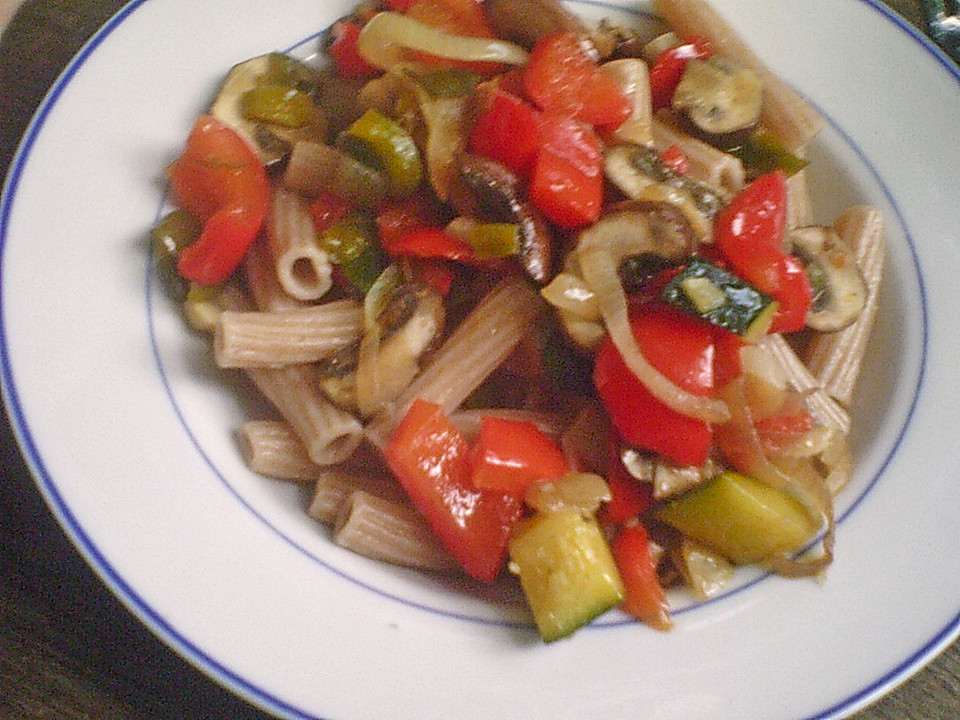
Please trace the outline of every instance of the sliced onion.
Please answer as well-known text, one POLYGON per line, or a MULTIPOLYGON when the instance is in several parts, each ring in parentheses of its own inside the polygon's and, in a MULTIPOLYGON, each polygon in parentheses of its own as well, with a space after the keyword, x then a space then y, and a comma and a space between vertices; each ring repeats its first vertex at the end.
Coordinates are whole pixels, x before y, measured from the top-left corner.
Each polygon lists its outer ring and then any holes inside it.
POLYGON ((355 389, 358 408, 363 415, 369 415, 378 410, 384 402, 379 361, 381 330, 378 319, 389 302, 392 295, 402 280, 402 272, 394 265, 390 265, 378 277, 365 296, 363 310, 364 329, 360 344, 355 389))
POLYGON ((414 78, 402 73, 389 73, 395 77, 396 87, 406 92, 416 105, 425 130, 424 137, 417 139, 424 152, 430 183, 439 199, 446 201, 459 173, 459 157, 467 146, 468 132, 466 108, 467 97, 433 98, 414 78))
POLYGON ((384 70, 392 68, 404 60, 403 51, 409 49, 449 59, 467 61, 497 62, 513 65, 524 65, 529 54, 517 45, 502 40, 460 36, 448 33, 401 14, 393 12, 380 12, 373 16, 364 26, 357 40, 358 51, 367 62, 376 67, 384 70))
MULTIPOLYGON (((722 423, 729 419, 730 413, 722 400, 695 395, 678 386, 650 364, 641 351, 633 335, 629 321, 627 299, 619 278, 618 265, 619 259, 629 253, 630 249, 613 247, 608 244, 591 244, 589 240, 578 245, 578 254, 583 278, 594 293, 609 334, 628 367, 653 396, 678 413, 709 422, 722 423)), ((645 228, 637 227, 635 237, 642 237, 645 228)), ((586 232, 582 237, 590 238, 586 232)))
POLYGON ((761 441, 756 432, 744 392, 744 381, 741 377, 722 387, 720 394, 731 414, 731 421, 715 428, 715 438, 727 459, 736 469, 773 488, 786 493, 798 501, 815 524, 825 528, 822 540, 822 552, 819 556, 800 559, 785 555, 768 558, 767 565, 775 572, 786 577, 796 577, 814 575, 822 571, 832 562, 835 531, 832 495, 826 483, 809 458, 783 458, 773 462, 765 455, 761 441))

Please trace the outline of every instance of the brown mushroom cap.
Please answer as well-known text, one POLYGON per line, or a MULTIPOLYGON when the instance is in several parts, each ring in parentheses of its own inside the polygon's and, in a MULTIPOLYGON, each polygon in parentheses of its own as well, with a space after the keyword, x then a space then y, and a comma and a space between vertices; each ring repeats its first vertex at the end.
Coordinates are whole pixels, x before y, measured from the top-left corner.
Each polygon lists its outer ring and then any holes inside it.
POLYGON ((553 259, 553 237, 546 220, 526 198, 519 178, 508 169, 496 162, 476 155, 464 154, 461 159, 459 181, 451 193, 450 202, 459 213, 491 222, 514 223, 520 228, 521 246, 518 258, 527 275, 536 282, 545 283, 551 278, 553 259))

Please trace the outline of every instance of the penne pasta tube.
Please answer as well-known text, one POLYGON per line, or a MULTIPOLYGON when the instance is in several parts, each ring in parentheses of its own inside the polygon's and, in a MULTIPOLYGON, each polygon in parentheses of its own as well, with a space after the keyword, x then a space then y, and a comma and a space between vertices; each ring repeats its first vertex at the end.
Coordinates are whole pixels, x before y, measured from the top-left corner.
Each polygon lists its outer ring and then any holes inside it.
POLYGON ((275 271, 280 285, 291 297, 305 301, 316 300, 326 294, 332 286, 332 265, 326 252, 319 248, 317 234, 312 218, 300 198, 294 193, 281 187, 277 189, 267 224, 268 248, 275 264, 275 271))
POLYGON ((322 393, 319 388, 316 368, 309 365, 293 365, 281 368, 246 369, 247 374, 262 393, 275 407, 301 440, 311 460, 318 465, 326 466, 344 461, 351 456, 363 438, 362 426, 354 416, 332 404, 322 393))
POLYGON ((628 98, 633 109, 630 115, 611 135, 612 139, 618 142, 627 142, 643 145, 649 145, 653 142, 651 99, 647 64, 638 58, 623 58, 604 63, 600 68, 602 72, 613 80, 628 98))
POLYGON ((282 421, 246 421, 237 432, 241 453, 250 469, 259 474, 279 479, 301 481, 315 481, 319 468, 310 458, 301 440, 288 424, 282 421))
POLYGON ((807 403, 811 413, 817 421, 846 435, 850 432, 850 417, 846 410, 827 393, 796 354, 785 338, 780 334, 773 334, 763 338, 756 346, 770 354, 784 371, 789 381, 797 391, 808 393, 807 403))
POLYGON ((680 37, 699 35, 708 37, 716 51, 749 68, 760 76, 765 86, 761 122, 789 151, 794 152, 805 146, 824 126, 824 119, 816 110, 782 80, 775 75, 719 13, 705 0, 653 0, 653 10, 667 22, 680 37))
POLYGON ((383 448, 413 401, 418 397, 440 405, 447 414, 452 413, 511 353, 531 330, 536 319, 545 305, 537 293, 522 277, 506 278, 486 295, 433 355, 418 377, 394 400, 375 416, 366 429, 366 436, 376 447, 383 448))
POLYGON ((320 305, 281 311, 226 311, 221 314, 214 329, 214 356, 219 366, 226 368, 276 367, 314 362, 356 342, 359 337, 362 325, 361 310, 358 304, 351 300, 340 300, 320 305))
POLYGON ((302 140, 294 143, 282 180, 283 186, 308 198, 316 198, 327 191, 353 204, 366 207, 373 207, 387 196, 386 175, 358 161, 348 154, 323 143, 302 140))
POLYGON ((660 151, 674 145, 678 146, 682 151, 689 164, 689 175, 695 179, 720 189, 733 196, 745 186, 745 172, 741 160, 702 141, 683 133, 669 120, 668 116, 662 115, 654 118, 652 126, 653 146, 660 151))
POLYGON ((392 477, 376 474, 353 472, 337 469, 321 469, 315 476, 314 491, 307 511, 310 516, 325 524, 333 524, 343 504, 354 491, 363 490, 389 500, 397 502, 405 500, 407 496, 401 487, 392 477))
POLYGON ((806 350, 806 364, 829 395, 845 406, 851 402, 879 305, 879 293, 885 257, 882 214, 875 208, 868 206, 854 206, 843 212, 835 221, 834 226, 839 236, 855 253, 858 266, 867 288, 867 298, 863 309, 852 325, 833 333, 818 333, 812 339, 806 350))
POLYGON ((244 269, 248 288, 253 298, 256 309, 263 311, 276 311, 296 309, 304 307, 308 304, 296 299, 288 294, 281 285, 277 277, 276 266, 266 245, 266 239, 260 238, 251 246, 245 261, 244 269))
POLYGON ((788 177, 786 182, 788 195, 787 200, 787 212, 786 225, 787 229, 791 229, 808 226, 814 222, 814 218, 807 180, 807 175, 804 169, 788 177))
POLYGON ((362 490, 355 490, 347 498, 341 507, 334 523, 333 538, 336 544, 370 558, 407 567, 440 571, 454 571, 460 568, 458 562, 442 545, 421 515, 409 504, 388 500, 362 490))

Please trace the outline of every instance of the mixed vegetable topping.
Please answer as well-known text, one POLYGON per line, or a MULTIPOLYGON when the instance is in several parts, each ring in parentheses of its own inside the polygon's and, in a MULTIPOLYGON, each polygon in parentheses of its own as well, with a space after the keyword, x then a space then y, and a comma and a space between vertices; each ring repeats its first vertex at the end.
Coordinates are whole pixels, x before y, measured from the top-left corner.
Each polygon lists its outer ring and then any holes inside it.
MULTIPOLYGON (((380 543, 432 546, 406 562, 402 551, 368 553, 396 562, 448 572, 451 565, 479 583, 517 577, 543 640, 553 642, 615 607, 662 631, 671 626, 667 587, 684 585, 701 599, 721 591, 740 564, 759 564, 787 576, 819 574, 833 559, 833 497, 850 477, 848 387, 839 393, 816 373, 843 363, 848 384, 854 382, 872 320, 881 269, 863 263, 881 240, 848 218, 816 225, 806 204, 804 147, 781 139, 769 113, 774 89, 768 73, 748 54, 728 52, 730 28, 703 2, 654 2, 660 15, 633 27, 585 23, 555 0, 386 0, 366 2, 328 28, 319 66, 271 52, 232 67, 207 113, 198 118, 181 155, 167 168, 175 210, 154 229, 160 261, 194 325, 213 334, 219 360, 235 336, 262 349, 220 364, 244 370, 278 408, 278 431, 293 438, 286 452, 303 456, 301 477, 329 482, 333 468, 361 477, 352 490, 404 509, 403 528, 380 543), (333 433, 333 426, 355 440, 335 441, 331 460, 321 460, 306 432, 333 433), (702 19, 694 34, 679 26, 677 15, 702 19)), ((328 516, 339 535, 359 495, 328 516)))

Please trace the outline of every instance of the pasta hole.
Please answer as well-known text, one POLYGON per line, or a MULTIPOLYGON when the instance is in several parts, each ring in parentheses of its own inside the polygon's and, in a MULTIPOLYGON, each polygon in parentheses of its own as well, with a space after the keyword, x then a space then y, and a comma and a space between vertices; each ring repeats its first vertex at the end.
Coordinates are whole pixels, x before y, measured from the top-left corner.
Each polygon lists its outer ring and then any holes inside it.
POLYGON ((291 268, 291 275, 297 284, 307 286, 316 286, 320 281, 314 264, 311 259, 304 257, 300 257, 293 262, 291 268))

